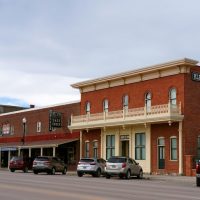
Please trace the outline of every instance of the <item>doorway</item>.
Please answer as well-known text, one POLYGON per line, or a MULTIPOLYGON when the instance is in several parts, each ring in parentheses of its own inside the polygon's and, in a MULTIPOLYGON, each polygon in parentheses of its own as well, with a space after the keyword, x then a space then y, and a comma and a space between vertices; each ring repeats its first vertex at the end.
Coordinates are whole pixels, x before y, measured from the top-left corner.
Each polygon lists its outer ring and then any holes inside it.
POLYGON ((129 141, 127 140, 123 141, 121 141, 121 152, 122 156, 129 156, 129 141))
POLYGON ((165 143, 164 138, 158 138, 158 169, 165 169, 165 143))

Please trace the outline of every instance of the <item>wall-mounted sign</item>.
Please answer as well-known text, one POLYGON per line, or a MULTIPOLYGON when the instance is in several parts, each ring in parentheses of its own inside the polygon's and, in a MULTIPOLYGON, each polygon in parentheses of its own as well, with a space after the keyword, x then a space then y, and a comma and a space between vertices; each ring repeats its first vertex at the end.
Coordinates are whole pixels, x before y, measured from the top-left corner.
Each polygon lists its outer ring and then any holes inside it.
POLYGON ((121 141, 125 140, 129 140, 129 135, 120 135, 120 139, 121 141))
POLYGON ((195 81, 200 81, 200 73, 194 72, 192 72, 192 80, 195 81))
POLYGON ((54 111, 50 110, 49 113, 49 131, 51 131, 55 128, 60 128, 62 125, 62 114, 59 112, 54 111))

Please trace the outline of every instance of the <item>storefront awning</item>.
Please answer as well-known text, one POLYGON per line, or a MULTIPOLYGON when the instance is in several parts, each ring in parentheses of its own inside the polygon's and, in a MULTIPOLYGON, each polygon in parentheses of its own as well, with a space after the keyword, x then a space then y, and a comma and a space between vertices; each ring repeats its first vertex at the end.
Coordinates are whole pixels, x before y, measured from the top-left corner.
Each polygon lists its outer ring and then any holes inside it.
POLYGON ((66 139, 50 140, 41 141, 25 142, 24 146, 21 142, 15 143, 1 143, 0 146, 1 151, 14 151, 20 148, 20 149, 33 148, 43 148, 58 147, 59 145, 72 142, 77 141, 80 139, 78 138, 75 138, 71 139, 66 139))

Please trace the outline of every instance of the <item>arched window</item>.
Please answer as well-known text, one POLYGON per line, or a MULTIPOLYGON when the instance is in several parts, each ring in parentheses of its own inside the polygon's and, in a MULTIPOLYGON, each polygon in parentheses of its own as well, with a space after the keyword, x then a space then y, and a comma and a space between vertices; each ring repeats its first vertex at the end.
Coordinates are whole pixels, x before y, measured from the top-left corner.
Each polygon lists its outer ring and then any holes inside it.
POLYGON ((103 110, 104 112, 108 112, 109 105, 108 104, 108 99, 104 99, 103 104, 103 110))
POLYGON ((171 88, 173 89, 170 89, 169 94, 169 100, 171 105, 176 105, 176 99, 177 93, 175 88, 171 88))
POLYGON ((86 114, 90 113, 90 107, 91 109, 90 102, 86 102, 85 107, 86 114))
POLYGON ((123 109, 128 109, 129 100, 129 96, 128 95, 124 95, 123 98, 123 109))
POLYGON ((151 93, 149 92, 145 94, 145 101, 146 111, 149 112, 151 111, 151 93))

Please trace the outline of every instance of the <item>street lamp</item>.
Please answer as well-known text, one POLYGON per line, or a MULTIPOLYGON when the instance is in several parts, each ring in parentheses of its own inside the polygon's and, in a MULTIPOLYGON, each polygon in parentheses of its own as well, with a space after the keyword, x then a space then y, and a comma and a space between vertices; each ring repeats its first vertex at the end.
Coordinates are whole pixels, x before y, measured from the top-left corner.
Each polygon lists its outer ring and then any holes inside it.
POLYGON ((23 127, 23 140, 22 138, 23 145, 25 143, 25 139, 26 129, 26 125, 27 119, 25 117, 22 119, 23 127))

